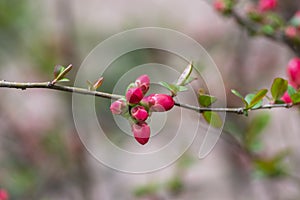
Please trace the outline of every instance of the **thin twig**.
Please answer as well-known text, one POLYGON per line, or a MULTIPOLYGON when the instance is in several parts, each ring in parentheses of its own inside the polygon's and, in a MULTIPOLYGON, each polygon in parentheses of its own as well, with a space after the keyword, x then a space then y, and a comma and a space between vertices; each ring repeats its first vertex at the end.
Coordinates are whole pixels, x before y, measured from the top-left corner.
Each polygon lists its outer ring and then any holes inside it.
MULTIPOLYGON (((55 85, 50 82, 37 82, 33 83, 29 82, 12 82, 4 80, 0 81, 0 87, 5 88, 13 88, 25 90, 31 88, 41 88, 50 89, 68 92, 81 94, 86 95, 96 96, 109 99, 117 99, 124 98, 124 96, 115 94, 105 93, 106 92, 92 91, 87 89, 75 87, 58 85, 55 85)), ((256 110, 268 109, 277 108, 289 108, 293 106, 293 104, 268 104, 257 108, 247 109, 242 107, 236 108, 227 108, 199 107, 187 104, 186 104, 175 102, 175 105, 179 107, 185 108, 191 110, 201 113, 206 112, 204 111, 223 112, 229 113, 244 114, 246 110, 247 111, 256 110)))

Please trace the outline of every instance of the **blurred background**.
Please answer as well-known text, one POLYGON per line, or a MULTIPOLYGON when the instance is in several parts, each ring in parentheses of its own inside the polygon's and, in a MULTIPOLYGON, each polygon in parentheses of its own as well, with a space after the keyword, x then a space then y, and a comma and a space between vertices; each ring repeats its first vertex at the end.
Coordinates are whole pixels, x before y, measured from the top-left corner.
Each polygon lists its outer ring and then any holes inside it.
MULTIPOLYGON (((197 158, 200 141, 196 140, 192 146, 178 161, 166 168, 153 173, 138 175, 126 174, 108 168, 99 163, 86 151, 77 134, 72 117, 71 94, 55 91, 36 89, 23 91, 1 88, 0 94, 0 188, 7 190, 11 199, 36 200, 62 200, 135 199, 139 200, 188 199, 296 199, 300 199, 300 172, 298 167, 300 163, 299 112, 297 108, 289 109, 278 109, 254 112, 248 117, 231 114, 227 115, 224 132, 212 152, 203 161, 197 158), (249 147, 251 154, 258 155, 259 159, 252 159, 240 144, 243 139, 250 137, 249 147)), ((73 81, 76 74, 76 68, 97 44, 112 35, 133 28, 151 26, 174 29, 188 35, 204 46, 219 68, 226 88, 228 108, 242 106, 242 102, 230 93, 230 89, 236 89, 244 95, 261 88, 270 88, 273 78, 278 77, 286 78, 286 64, 294 55, 286 46, 261 37, 252 38, 231 19, 225 18, 213 10, 211 1, 197 0, 184 1, 176 0, 171 1, 161 0, 144 1, 136 0, 125 1, 121 0, 102 1, 56 0, 33 1, 29 0, 0 0, 0 79, 29 82, 50 80, 53 76, 53 69, 56 64, 67 65, 73 63, 74 69, 68 76, 73 81)), ((134 66, 152 59, 151 55, 163 63, 163 55, 157 55, 150 52, 146 55, 137 54, 132 59, 122 60, 124 66, 134 66)), ((296 1, 280 1, 279 11, 282 16, 288 18, 300 7, 296 1)), ((110 81, 99 90, 111 92, 110 81)), ((104 101, 104 106, 109 106, 110 101, 104 101)), ((244 5, 242 0, 240 7, 244 5)))

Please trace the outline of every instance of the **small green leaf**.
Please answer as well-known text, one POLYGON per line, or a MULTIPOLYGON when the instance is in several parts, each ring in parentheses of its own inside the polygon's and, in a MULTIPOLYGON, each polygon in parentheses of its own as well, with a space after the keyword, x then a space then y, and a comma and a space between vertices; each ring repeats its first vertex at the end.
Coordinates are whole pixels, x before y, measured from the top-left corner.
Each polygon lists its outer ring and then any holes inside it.
POLYGON ((65 67, 59 65, 55 66, 54 73, 55 78, 54 79, 51 83, 54 84, 58 82, 68 81, 66 80, 68 79, 64 79, 66 74, 71 70, 73 66, 72 65, 71 63, 69 66, 65 68, 65 67), (58 76, 57 74, 58 72, 58 76))
POLYGON ((186 83, 188 79, 189 78, 191 73, 193 69, 193 65, 191 62, 184 70, 178 79, 176 85, 182 86, 187 84, 186 83))
POLYGON ((205 94, 199 94, 198 100, 200 105, 204 107, 207 107, 214 103, 217 99, 216 97, 205 94))
POLYGON ((63 73, 61 72, 66 68, 64 66, 60 65, 56 65, 54 68, 53 75, 54 73, 54 78, 57 78, 59 74, 63 73))
POLYGON ((182 180, 179 176, 175 176, 175 177, 169 180, 166 184, 166 188, 169 190, 171 191, 169 192, 175 193, 175 194, 180 192, 184 188, 184 184, 182 180))
POLYGON ((163 82, 159 82, 160 86, 161 85, 170 91, 171 91, 172 95, 176 96, 178 92, 187 91, 185 90, 189 89, 184 86, 177 85, 168 83, 161 81, 163 82))
POLYGON ((134 192, 135 196, 140 197, 144 196, 151 195, 155 194, 160 188, 160 185, 156 183, 150 183, 142 186, 140 186, 134 190, 134 192))
POLYGON ((271 87, 271 93, 274 101, 275 101, 281 98, 288 89, 288 81, 281 78, 275 78, 271 87))
POLYGON ((63 78, 57 81, 58 82, 67 82, 71 81, 67 78, 63 78))
POLYGON ((293 86, 289 85, 288 84, 288 88, 287 91, 289 95, 290 96, 291 96, 297 92, 293 86))
POLYGON ((277 100, 273 103, 278 104, 285 104, 285 102, 281 100, 277 100))
POLYGON ((186 85, 197 79, 196 77, 189 77, 184 83, 184 85, 186 85))
POLYGON ((230 91, 236 96, 240 98, 243 102, 246 108, 248 107, 248 103, 242 95, 237 91, 233 89, 230 91))
POLYGON ((263 33, 267 35, 272 35, 274 32, 274 28, 270 25, 267 25, 263 26, 261 30, 262 32, 263 33))
MULTIPOLYGON (((262 104, 262 99, 264 98, 268 91, 267 89, 263 89, 259 91, 252 97, 250 102, 246 101, 248 102, 249 105, 248 108, 257 108, 261 106, 262 104)), ((246 99, 247 100, 247 96, 246 99)))
POLYGON ((187 91, 189 89, 187 87, 183 86, 179 86, 178 89, 179 92, 187 91))
POLYGON ((202 113, 203 116, 206 121, 212 126, 216 128, 221 128, 223 124, 221 117, 215 112, 210 111, 206 111, 202 113))
POLYGON ((300 92, 296 92, 298 93, 294 93, 294 94, 290 96, 293 103, 295 104, 300 103, 300 92))
POLYGON ((287 169, 283 162, 286 157, 289 153, 289 151, 287 150, 283 150, 285 151, 280 152, 273 157, 271 158, 263 159, 261 158, 254 161, 254 165, 257 171, 261 175, 267 177, 281 177, 287 174, 287 169))

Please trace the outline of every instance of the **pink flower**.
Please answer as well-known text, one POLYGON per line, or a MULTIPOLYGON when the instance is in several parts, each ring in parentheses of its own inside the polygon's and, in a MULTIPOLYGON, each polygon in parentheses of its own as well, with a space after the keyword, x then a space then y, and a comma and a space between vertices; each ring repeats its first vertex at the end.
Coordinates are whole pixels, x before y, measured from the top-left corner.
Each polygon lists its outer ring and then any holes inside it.
POLYGON ((292 26, 287 26, 289 27, 286 27, 285 31, 285 35, 290 38, 295 38, 297 35, 297 31, 296 27, 292 26))
POLYGON ((223 0, 216 0, 213 5, 216 10, 220 12, 223 12, 225 9, 225 5, 223 0))
POLYGON ((3 189, 0 189, 0 200, 8 200, 9 197, 7 191, 3 189))
POLYGON ((137 87, 141 88, 141 89, 144 95, 145 94, 146 94, 149 89, 150 85, 150 79, 148 75, 142 75, 136 79, 135 83, 137 87))
POLYGON ((291 97, 289 96, 288 92, 285 92, 283 96, 282 95, 281 100, 285 102, 286 103, 292 103, 291 97))
POLYGON ((141 101, 144 96, 144 95, 141 88, 137 87, 135 87, 128 89, 128 91, 126 93, 126 100, 131 104, 137 104, 141 101))
POLYGON ((125 113, 127 110, 127 105, 125 101, 121 100, 116 100, 118 101, 113 102, 110 107, 111 112, 114 114, 115 114, 119 115, 125 113))
POLYGON ((150 128, 146 122, 140 122, 136 124, 133 124, 132 127, 132 131, 134 135, 134 136, 137 141, 138 142, 143 145, 147 143, 150 137, 150 128))
POLYGON ((131 116, 135 119, 139 121, 145 121, 148 117, 148 113, 144 107, 142 106, 137 106, 131 109, 131 116))
POLYGON ((277 0, 259 0, 258 9, 263 12, 266 11, 274 9, 277 7, 277 0))
POLYGON ((162 112, 170 110, 173 107, 175 103, 172 97, 168 95, 164 94, 153 94, 148 97, 148 102, 150 102, 150 110, 154 112, 162 112))
POLYGON ((300 84, 300 59, 298 58, 293 58, 288 64, 287 69, 287 73, 290 79, 291 84, 296 86, 296 88, 299 88, 300 84))

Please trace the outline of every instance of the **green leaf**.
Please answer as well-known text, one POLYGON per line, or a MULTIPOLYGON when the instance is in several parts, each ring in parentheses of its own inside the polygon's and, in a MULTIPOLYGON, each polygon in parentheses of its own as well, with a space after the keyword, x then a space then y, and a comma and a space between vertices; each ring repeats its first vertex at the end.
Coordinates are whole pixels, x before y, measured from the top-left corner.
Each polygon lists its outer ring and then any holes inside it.
POLYGON ((245 98, 246 102, 248 103, 248 107, 245 108, 248 108, 250 103, 254 97, 256 95, 252 93, 248 94, 247 94, 245 98))
POLYGON ((251 94, 251 96, 247 95, 248 96, 249 96, 248 100, 246 96, 246 101, 247 101, 249 105, 248 108, 257 108, 261 106, 262 104, 262 99, 264 98, 268 91, 267 89, 263 89, 259 91, 254 95, 251 94), (251 100, 250 102, 248 101, 251 100))
POLYGON ((273 157, 272 158, 264 159, 258 159, 254 161, 254 165, 257 171, 261 175, 267 177, 281 177, 287 174, 287 171, 286 167, 283 162, 286 157, 289 153, 289 151, 287 150, 283 150, 285 151, 280 152, 273 157))
POLYGON ((151 195, 155 194, 160 188, 160 185, 156 183, 150 183, 142 186, 140 186, 134 190, 134 192, 135 196, 140 197, 144 196, 151 195))
POLYGON ((205 94, 199 94, 198 100, 200 105, 204 107, 207 107, 214 103, 217 99, 216 97, 205 94))
POLYGON ((61 79, 60 79, 56 82, 67 82, 71 81, 67 78, 63 78, 61 79))
POLYGON ((196 77, 189 77, 184 83, 184 85, 186 85, 197 79, 196 77))
POLYGON ((296 92, 298 93, 294 93, 294 94, 290 96, 293 103, 295 104, 300 103, 300 92, 296 92))
POLYGON ((54 68, 53 75, 54 73, 54 78, 57 78, 59 74, 63 73, 61 72, 66 68, 64 66, 60 65, 56 65, 54 68))
POLYGON ((184 86, 177 85, 168 83, 161 81, 163 82, 159 82, 160 86, 161 85, 170 91, 171 91, 172 95, 176 96, 178 92, 180 92, 188 90, 188 88, 184 86))
POLYGON ((180 192, 184 188, 184 184, 182 180, 179 176, 175 176, 175 177, 169 180, 166 184, 166 188, 169 190, 171 191, 169 192, 175 193, 175 194, 180 192))
POLYGON ((212 126, 216 128, 221 128, 223 124, 221 117, 215 112, 210 111, 206 111, 202 113, 203 116, 206 121, 212 126))
POLYGON ((188 84, 186 83, 188 79, 189 78, 191 73, 193 69, 193 65, 191 62, 184 70, 178 79, 176 85, 182 86, 188 84))
POLYGON ((246 108, 248 107, 248 103, 242 95, 237 91, 233 89, 230 91, 236 96, 240 98, 243 102, 246 108))
POLYGON ((281 78, 275 78, 271 87, 271 93, 274 101, 275 101, 281 98, 288 89, 288 81, 281 78))
POLYGON ((65 67, 58 65, 55 66, 54 73, 55 78, 54 79, 52 82, 52 84, 54 84, 58 82, 63 82, 68 80, 69 79, 64 79, 66 74, 73 68, 72 64, 69 65, 69 66, 65 68, 65 67))
POLYGON ((272 35, 274 32, 274 28, 270 25, 267 25, 263 26, 261 30, 262 32, 263 33, 267 35, 272 35))
POLYGON ((179 86, 178 89, 179 92, 187 91, 189 89, 187 87, 183 86, 179 86))
POLYGON ((289 85, 288 84, 288 88, 287 91, 289 95, 290 96, 291 96, 297 92, 293 86, 289 85))

